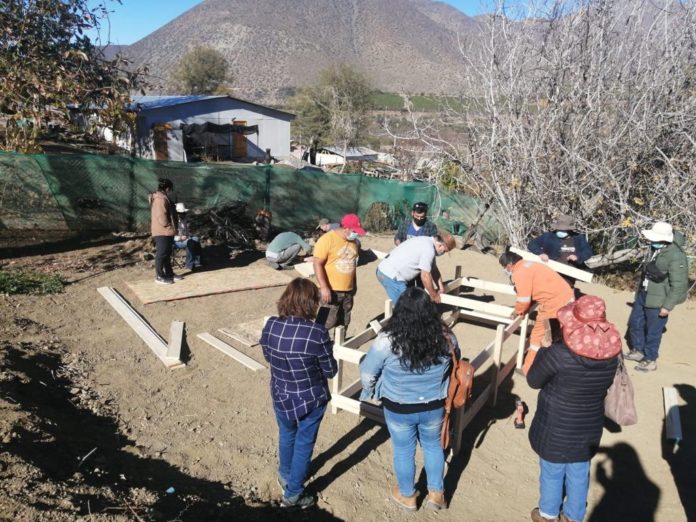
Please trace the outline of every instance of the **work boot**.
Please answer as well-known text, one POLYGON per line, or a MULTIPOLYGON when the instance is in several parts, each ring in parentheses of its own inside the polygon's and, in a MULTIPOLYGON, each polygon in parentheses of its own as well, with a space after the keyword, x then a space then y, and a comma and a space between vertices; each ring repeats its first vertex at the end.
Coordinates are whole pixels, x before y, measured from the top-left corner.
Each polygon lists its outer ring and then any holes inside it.
POLYGON ((637 370, 643 372, 649 372, 654 371, 658 368, 657 367, 656 361, 652 360, 644 359, 634 368, 637 370))
POLYGON ((567 517, 562 513, 561 513, 559 518, 559 522, 575 522, 567 517))
POLYGON ((532 522, 559 522, 559 518, 546 518, 541 516, 540 512, 538 507, 532 510, 531 514, 531 518, 532 522))
POLYGON ((415 512, 417 509, 417 492, 410 496, 405 496, 401 494, 399 490, 398 485, 392 486, 391 495, 392 500, 403 510, 410 512, 415 512))
POLYGON ((639 362, 643 360, 645 355, 641 352, 637 350, 630 350, 628 354, 624 355, 624 358, 627 360, 639 362))
POLYGON ((442 510, 447 509, 447 504, 445 499, 444 492, 429 492, 427 498, 425 508, 433 510, 442 510))

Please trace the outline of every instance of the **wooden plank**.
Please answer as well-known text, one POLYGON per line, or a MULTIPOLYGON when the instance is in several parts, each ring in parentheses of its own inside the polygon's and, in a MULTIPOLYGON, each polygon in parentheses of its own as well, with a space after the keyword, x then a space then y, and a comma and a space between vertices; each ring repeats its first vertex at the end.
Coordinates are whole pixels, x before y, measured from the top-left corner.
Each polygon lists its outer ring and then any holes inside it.
MULTIPOLYGON (((478 370, 488 358, 492 356, 496 341, 495 338, 470 362, 475 369, 478 370)), ((523 316, 519 316, 503 330, 503 342, 514 333, 518 329, 520 324, 523 319, 523 316)))
POLYGON ((466 286, 486 291, 505 294, 506 295, 517 296, 513 285, 501 283, 492 282, 475 278, 465 277, 460 280, 460 286, 466 286))
POLYGON ((514 310, 514 307, 483 302, 477 300, 454 296, 449 294, 441 294, 441 303, 446 304, 453 305, 458 307, 491 314, 499 316, 503 318, 509 318, 514 310))
POLYGON ((375 320, 374 320, 369 323, 369 324, 375 333, 376 334, 380 334, 378 333, 382 330, 382 326, 379 321, 375 320))
POLYGON ((173 358, 167 357, 167 346, 163 339, 145 320, 117 291, 110 287, 100 287, 97 290, 104 298, 148 346, 159 359, 169 368, 173 369, 185 366, 178 358, 173 358))
POLYGON ((255 319, 251 321, 240 323, 230 328, 222 328, 218 329, 219 332, 233 339, 250 348, 258 345, 260 340, 261 334, 267 318, 260 319, 255 319))
POLYGON ((592 269, 619 263, 630 259, 639 257, 642 250, 635 248, 630 249, 625 249, 613 252, 614 253, 596 255, 591 257, 584 262, 586 266, 592 269))
POLYGON ((169 341, 167 345, 166 356, 170 358, 180 359, 181 348, 183 342, 184 322, 180 321, 172 321, 170 328, 170 334, 169 341))
POLYGON ((197 337, 223 353, 236 360, 253 371, 257 371, 266 368, 265 366, 219 339, 206 332, 198 334, 197 337))
MULTIPOLYGON (((337 348, 341 346, 345 341, 345 326, 340 325, 334 329, 334 339, 333 354, 337 361, 337 372, 331 383, 332 391, 332 395, 340 394, 340 390, 342 386, 343 376, 343 360, 336 354, 337 348)), ((333 415, 337 414, 337 408, 332 402, 331 410, 333 415)))
POLYGON ((358 348, 369 341, 375 338, 376 334, 373 328, 370 327, 343 343, 343 347, 344 346, 348 348, 358 348))
POLYGON ((381 407, 370 403, 364 402, 337 394, 332 396, 332 407, 340 408, 356 415, 359 415, 375 421, 383 423, 383 412, 381 407))
POLYGON ((558 273, 569 276, 581 281, 590 283, 593 277, 592 273, 552 260, 545 262, 537 255, 527 251, 513 247, 509 250, 516 253, 526 260, 533 261, 545 264, 558 273))
POLYGON ((498 377, 501 367, 502 355, 504 339, 504 325, 499 324, 496 329, 496 335, 494 340, 493 361, 493 367, 492 382, 496 384, 493 388, 490 399, 491 405, 495 406, 497 400, 498 386, 498 377))
POLYGON ((450 282, 445 285, 444 293, 451 294, 453 294, 453 291, 458 290, 461 285, 462 278, 460 277, 459 277, 450 282))
POLYGON ((514 320, 511 318, 503 318, 499 316, 485 313, 462 309, 461 308, 456 310, 459 313, 466 316, 497 324, 501 323, 504 324, 511 324, 514 320))
POLYGON ((665 414, 665 433, 668 440, 675 440, 675 447, 682 439, 682 429, 679 408, 679 393, 675 387, 663 387, 663 394, 665 414))
POLYGON ((314 270, 313 261, 308 262, 298 263, 292 266, 299 274, 306 278, 312 277, 315 275, 314 270))
POLYGON ((523 366, 524 353, 527 345, 527 341, 529 325, 530 321, 529 316, 530 311, 536 309, 536 302, 531 310, 524 314, 521 324, 520 337, 518 346, 518 350, 516 360, 516 367, 520 370, 523 366))
POLYGON ((362 390, 362 383, 360 379, 358 379, 340 391, 340 395, 350 397, 356 393, 362 390))
POLYGON ((371 248, 372 251, 377 258, 381 260, 387 257, 388 253, 377 250, 373 248, 371 248))
POLYGON ((338 360, 343 361, 349 362, 355 364, 359 364, 362 359, 367 353, 357 349, 355 349, 340 345, 334 345, 333 352, 334 357, 338 360))
POLYGON ((249 266, 225 268, 215 270, 199 272, 187 275, 183 280, 170 285, 162 285, 155 283, 153 279, 126 283, 142 303, 147 304, 162 301, 169 301, 225 293, 275 287, 287 285, 292 279, 288 274, 281 271, 272 270, 270 267, 255 263, 249 266))
POLYGON ((385 299, 384 318, 385 320, 390 318, 392 316, 393 310, 393 302, 389 299, 387 299, 386 301, 385 299))

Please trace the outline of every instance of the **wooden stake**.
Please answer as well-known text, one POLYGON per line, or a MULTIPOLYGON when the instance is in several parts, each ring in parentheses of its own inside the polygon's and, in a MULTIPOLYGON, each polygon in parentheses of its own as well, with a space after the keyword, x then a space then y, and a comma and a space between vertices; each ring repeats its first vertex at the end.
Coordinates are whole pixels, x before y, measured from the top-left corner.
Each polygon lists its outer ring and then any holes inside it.
POLYGON ((258 371, 266 367, 250 357, 249 357, 221 340, 208 333, 199 333, 197 337, 223 353, 231 357, 250 369, 254 371, 258 371))

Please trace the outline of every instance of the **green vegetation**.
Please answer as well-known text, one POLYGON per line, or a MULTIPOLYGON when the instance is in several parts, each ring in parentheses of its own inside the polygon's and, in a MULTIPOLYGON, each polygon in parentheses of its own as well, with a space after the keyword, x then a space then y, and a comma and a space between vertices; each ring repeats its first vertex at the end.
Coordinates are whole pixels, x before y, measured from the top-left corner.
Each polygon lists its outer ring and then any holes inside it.
POLYGON ((55 275, 51 275, 28 271, 0 271, 0 293, 9 294, 37 294, 42 295, 47 294, 62 293, 65 282, 60 276, 55 275))
POLYGON ((226 81, 231 81, 228 72, 228 65, 224 56, 218 50, 208 47, 197 47, 185 54, 173 75, 181 91, 187 94, 202 95, 216 94, 226 81))
MULTIPOLYGON (((435 112, 447 107, 457 111, 463 111, 470 105, 459 98, 453 97, 419 94, 409 96, 413 111, 418 112, 435 112)), ((370 95, 371 103, 376 110, 382 110, 399 111, 404 109, 404 99, 400 94, 376 91, 370 95)))
POLYGON ((400 95, 393 93, 387 93, 379 91, 375 91, 370 96, 372 105, 375 109, 382 110, 387 110, 398 111, 404 108, 404 100, 400 95))

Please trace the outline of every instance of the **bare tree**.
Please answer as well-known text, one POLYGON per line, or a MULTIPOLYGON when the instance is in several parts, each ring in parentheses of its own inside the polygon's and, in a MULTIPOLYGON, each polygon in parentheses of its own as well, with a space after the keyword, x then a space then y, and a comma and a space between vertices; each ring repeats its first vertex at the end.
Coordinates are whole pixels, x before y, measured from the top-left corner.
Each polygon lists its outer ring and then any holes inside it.
POLYGON ((512 9, 506 0, 498 0, 495 12, 484 19, 479 32, 459 41, 462 59, 461 105, 443 108, 437 127, 414 126, 414 134, 460 165, 459 181, 466 190, 496 202, 497 214, 512 244, 524 245, 529 235, 545 227, 553 215, 561 211, 576 215, 584 229, 602 241, 604 250, 613 251, 635 235, 635 229, 657 219, 665 219, 681 227, 693 241, 696 233, 696 3, 670 0, 540 0, 512 9), (457 139, 445 133, 452 128, 460 129, 457 139))

